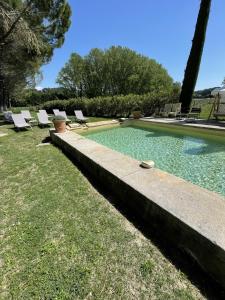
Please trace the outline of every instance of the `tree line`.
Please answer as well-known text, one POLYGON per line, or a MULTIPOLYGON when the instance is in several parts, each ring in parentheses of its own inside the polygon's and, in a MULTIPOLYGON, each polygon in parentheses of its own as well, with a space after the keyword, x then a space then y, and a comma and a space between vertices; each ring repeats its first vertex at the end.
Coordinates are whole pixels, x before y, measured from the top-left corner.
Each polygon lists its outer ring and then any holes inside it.
POLYGON ((73 92, 76 97, 86 97, 91 98, 99 96, 138 94, 145 94, 149 92, 165 90, 170 92, 173 88, 173 80, 162 66, 154 60, 139 54, 129 48, 118 46, 113 46, 106 50, 97 49, 97 48, 91 50, 89 54, 83 57, 76 53, 72 53, 69 60, 60 72, 57 79, 57 82, 60 86, 73 92))
POLYGON ((58 87, 56 88, 45 88, 41 90, 34 89, 32 88, 26 89, 19 93, 17 93, 17 95, 12 97, 11 102, 12 106, 16 106, 14 107, 21 106, 37 106, 42 104, 45 102, 53 100, 66 100, 74 98, 74 93, 68 90, 68 89, 58 87))

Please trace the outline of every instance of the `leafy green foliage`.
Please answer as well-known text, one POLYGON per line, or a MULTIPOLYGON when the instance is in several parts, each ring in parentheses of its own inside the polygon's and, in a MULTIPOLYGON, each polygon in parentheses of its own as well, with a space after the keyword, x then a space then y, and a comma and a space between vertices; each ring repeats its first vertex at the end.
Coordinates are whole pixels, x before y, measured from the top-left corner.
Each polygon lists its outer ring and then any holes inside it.
POLYGON ((72 53, 70 59, 68 63, 67 62, 64 68, 65 72, 61 71, 57 81, 62 87, 74 93, 74 95, 78 96, 82 96, 83 92, 83 76, 84 64, 83 60, 81 56, 75 53, 72 53))
POLYGON ((53 100, 66 100, 70 99, 74 97, 74 93, 67 89, 61 88, 44 88, 43 90, 39 91, 35 89, 26 89, 21 91, 23 92, 19 92, 13 97, 12 102, 12 106, 31 106, 40 105, 44 103, 45 102, 53 100))
POLYGON ((47 102, 42 105, 43 108, 50 112, 55 108, 62 110, 65 110, 69 114, 73 115, 75 109, 82 109, 83 113, 89 116, 125 117, 128 117, 135 108, 139 108, 145 115, 149 115, 153 113, 155 109, 161 106, 165 103, 171 101, 171 94, 163 92, 160 93, 155 92, 142 95, 132 95, 132 94, 124 96, 105 96, 88 99, 89 98, 77 98, 69 100, 65 100, 61 101, 59 100, 51 101, 47 102))
POLYGON ((71 10, 67 0, 17 0, 6 1, 0 1, 0 65, 0 70, 5 84, 0 86, 0 94, 4 94, 0 99, 4 101, 7 93, 9 99, 18 89, 22 90, 25 86, 34 84, 37 75, 42 64, 48 62, 52 57, 54 49, 61 46, 64 41, 64 36, 70 25, 71 10))
POLYGON ((57 79, 57 83, 67 89, 69 89, 75 93, 77 97, 84 96, 90 98, 98 96, 118 95, 137 94, 145 94, 149 92, 159 92, 163 91, 170 92, 173 88, 173 81, 164 68, 154 60, 139 54, 134 51, 127 48, 118 46, 118 47, 113 46, 107 50, 92 49, 88 55, 82 58, 82 57, 75 53, 72 54, 69 61, 60 72, 57 79))
POLYGON ((181 83, 179 82, 174 82, 173 85, 171 95, 172 100, 173 98, 173 102, 179 102, 179 98, 181 90, 181 83))

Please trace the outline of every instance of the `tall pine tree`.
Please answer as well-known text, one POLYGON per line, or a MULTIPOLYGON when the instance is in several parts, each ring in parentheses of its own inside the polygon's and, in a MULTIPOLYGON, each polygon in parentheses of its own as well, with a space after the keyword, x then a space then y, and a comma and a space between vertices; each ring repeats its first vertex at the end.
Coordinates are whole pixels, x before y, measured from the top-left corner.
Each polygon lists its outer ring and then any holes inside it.
POLYGON ((26 81, 28 77, 35 76, 41 65, 48 62, 52 57, 54 49, 63 45, 65 35, 70 25, 71 10, 67 0, 0 0, 0 110, 6 107, 6 97, 9 93, 9 88, 7 92, 7 86, 13 87, 11 77, 15 86, 17 82, 26 81), (12 60, 12 55, 16 56, 12 60), (21 58, 23 63, 21 68, 21 58), (15 75, 20 73, 20 76, 15 75), (9 54, 11 54, 11 59, 9 54))

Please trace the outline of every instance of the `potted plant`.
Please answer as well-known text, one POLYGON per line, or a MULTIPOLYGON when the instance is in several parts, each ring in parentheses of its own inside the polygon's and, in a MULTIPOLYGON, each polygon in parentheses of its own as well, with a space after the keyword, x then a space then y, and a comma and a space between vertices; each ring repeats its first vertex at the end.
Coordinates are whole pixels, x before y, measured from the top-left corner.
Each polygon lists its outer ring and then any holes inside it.
POLYGON ((64 116, 58 115, 53 118, 53 123, 57 133, 64 133, 66 130, 66 120, 64 116))
POLYGON ((134 119, 138 119, 141 118, 141 111, 139 107, 136 107, 132 112, 133 117, 134 119))

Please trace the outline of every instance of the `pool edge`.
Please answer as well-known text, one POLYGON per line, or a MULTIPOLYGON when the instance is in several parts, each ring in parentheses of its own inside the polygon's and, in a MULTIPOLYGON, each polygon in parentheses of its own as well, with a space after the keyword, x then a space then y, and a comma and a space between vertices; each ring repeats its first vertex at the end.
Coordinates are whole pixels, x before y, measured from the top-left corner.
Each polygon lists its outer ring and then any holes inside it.
POLYGON ((225 137, 225 128, 216 128, 211 126, 204 125, 203 128, 200 124, 190 123, 175 123, 177 122, 172 123, 160 122, 156 120, 158 119, 140 119, 136 120, 132 119, 127 119, 125 122, 128 124, 137 124, 148 127, 157 127, 174 129, 178 131, 189 132, 195 133, 197 134, 199 133, 207 135, 211 135, 213 134, 221 137, 225 137))

